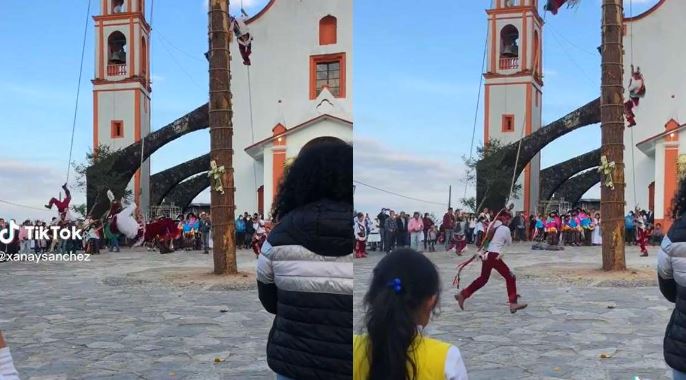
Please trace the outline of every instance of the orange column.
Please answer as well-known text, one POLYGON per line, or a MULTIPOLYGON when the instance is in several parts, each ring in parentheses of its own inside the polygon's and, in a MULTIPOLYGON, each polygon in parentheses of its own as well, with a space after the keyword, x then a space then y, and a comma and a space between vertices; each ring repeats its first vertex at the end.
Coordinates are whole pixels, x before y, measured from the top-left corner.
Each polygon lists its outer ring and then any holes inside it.
POLYGON ((489 72, 494 73, 496 72, 496 61, 499 59, 496 55, 496 43, 497 39, 496 26, 496 21, 495 16, 491 16, 490 20, 490 24, 491 36, 489 43, 491 44, 490 51, 490 55, 491 59, 489 72))
MULTIPOLYGON (((141 140, 141 107, 140 103, 141 97, 141 91, 136 89, 134 99, 134 138, 136 142, 141 140)), ((134 180, 134 195, 136 204, 140 207, 141 205, 141 173, 142 167, 135 173, 134 180)))
POLYGON ((272 171, 273 179, 272 177, 273 199, 275 199, 278 191, 280 182, 283 176, 286 162, 286 137, 284 133, 287 129, 280 123, 273 128, 274 143, 273 141, 273 166, 272 171))
POLYGON ((280 182, 283 176, 286 160, 286 155, 285 138, 279 138, 283 140, 282 142, 275 141, 273 151, 273 199, 275 199, 278 191, 280 182))
POLYGON ((678 188, 678 132, 665 136, 664 181, 664 199, 663 203, 664 213, 663 229, 666 230, 671 226, 671 201, 674 197, 678 188))

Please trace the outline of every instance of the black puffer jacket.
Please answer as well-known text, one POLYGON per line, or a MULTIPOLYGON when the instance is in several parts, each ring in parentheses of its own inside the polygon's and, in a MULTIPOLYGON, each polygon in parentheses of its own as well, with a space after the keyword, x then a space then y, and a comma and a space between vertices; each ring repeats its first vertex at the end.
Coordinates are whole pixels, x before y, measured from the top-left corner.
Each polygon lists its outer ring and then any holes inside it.
POLYGON ((686 372, 686 214, 674 223, 663 240, 658 255, 658 276, 660 289, 665 298, 671 302, 675 303, 675 307, 667 327, 664 340, 664 354, 667 364, 672 368, 682 372, 686 372))
POLYGON ((347 380, 352 378, 352 355, 353 313, 352 309, 353 279, 353 266, 352 255, 354 240, 351 224, 353 210, 351 205, 326 201, 320 201, 291 212, 285 216, 271 232, 258 260, 257 274, 259 297, 266 310, 276 315, 269 337, 267 347, 268 364, 276 373, 298 380, 318 379, 347 380))

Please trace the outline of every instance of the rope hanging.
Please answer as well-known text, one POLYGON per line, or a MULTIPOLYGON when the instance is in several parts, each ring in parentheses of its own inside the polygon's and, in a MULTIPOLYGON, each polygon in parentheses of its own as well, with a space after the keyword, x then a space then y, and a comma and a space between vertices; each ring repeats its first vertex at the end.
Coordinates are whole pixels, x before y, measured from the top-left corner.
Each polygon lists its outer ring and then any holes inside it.
MULTIPOLYGON (((484 46, 483 56, 481 69, 479 77, 480 77, 478 90, 477 101, 475 109, 473 124, 473 128, 470 147, 469 159, 470 163, 473 158, 474 140, 475 142, 476 127, 481 96, 481 93, 483 85, 483 72, 484 72, 487 54, 488 40, 488 27, 487 30, 484 46)), ((464 193, 463 198, 466 199, 468 186, 468 182, 465 181, 464 193)))
MULTIPOLYGON (((634 141, 634 135, 633 128, 630 128, 631 148, 632 172, 633 198, 635 207, 638 207, 637 193, 636 188, 635 163, 634 152, 635 148, 634 141)), ((634 60, 633 59, 634 55, 633 50, 633 23, 629 23, 629 30, 630 52, 630 63, 633 71, 634 60)), ((633 17, 633 10, 632 6, 633 4, 633 0, 630 0, 629 7, 630 5, 630 17, 633 17)))
MULTIPOLYGON (((254 144, 255 142, 254 121, 253 116, 252 91, 251 78, 250 72, 251 74, 250 66, 247 66, 248 91, 250 120, 251 134, 252 141, 251 144, 254 144)), ((256 163, 253 159, 252 165, 254 181, 254 186, 257 192, 257 182, 256 163)))
POLYGON ((72 130, 70 142, 69 157, 67 165, 67 171, 65 184, 69 182, 70 171, 71 165, 74 141, 76 122, 78 111, 78 106, 80 94, 80 88, 82 76, 86 41, 87 35, 91 4, 91 0, 89 0, 87 6, 86 18, 84 29, 82 47, 79 73, 74 112, 72 126, 72 130))
MULTIPOLYGON (((142 177, 143 173, 143 166, 145 161, 146 161, 144 157, 145 139, 146 136, 141 136, 141 145, 140 158, 139 171, 142 177)), ((150 17, 150 30, 152 31, 153 22, 154 14, 154 0, 151 0, 150 17)), ((138 209, 142 213, 144 225, 148 221, 147 214, 150 210, 142 210, 139 203, 138 209)), ((148 111, 150 114, 149 134, 151 132, 152 126, 152 107, 148 107, 148 111)), ((151 82, 149 78, 152 76, 152 63, 149 64, 151 68, 147 74, 149 76, 146 80, 146 85, 151 82)), ((142 198, 143 190, 143 183, 142 179, 139 183, 139 192, 142 198)), ((151 38, 148 38, 148 43, 147 47, 149 52, 151 49, 151 38)), ((149 63, 149 59, 145 61, 149 63)), ((136 112, 140 112, 137 109, 136 112)), ((148 171, 148 175, 150 174, 148 171)))

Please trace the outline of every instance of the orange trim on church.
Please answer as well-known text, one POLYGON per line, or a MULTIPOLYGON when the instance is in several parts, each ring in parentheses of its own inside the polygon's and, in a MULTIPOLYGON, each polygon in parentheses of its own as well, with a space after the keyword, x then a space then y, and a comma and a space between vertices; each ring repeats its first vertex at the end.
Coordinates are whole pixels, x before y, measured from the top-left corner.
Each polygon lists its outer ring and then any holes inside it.
MULTIPOLYGON (((139 142, 141 139, 141 107, 140 100, 141 91, 135 91, 134 100, 134 141, 139 142)), ((141 205, 140 201, 141 193, 141 174, 142 166, 136 173, 134 179, 134 191, 136 203, 140 208, 141 205)))
POLYGON ((309 95, 311 100, 316 99, 319 95, 316 90, 317 85, 316 68, 318 63, 327 62, 333 62, 338 61, 340 66, 339 85, 339 95, 335 98, 345 98, 346 95, 346 52, 339 53, 310 56, 310 74, 309 95))
MULTIPOLYGON (((674 197, 678 187, 677 181, 678 165, 678 145, 673 146, 665 146, 664 188, 664 197, 663 201, 664 211, 664 218, 668 220, 671 213, 670 207, 671 205, 671 201, 674 197)), ((675 141, 679 138, 675 136, 675 141)))
POLYGON ((489 73, 496 73, 496 62, 497 58, 496 53, 496 42, 498 39, 498 35, 496 29, 496 20, 493 15, 490 19, 490 28, 492 32, 491 40, 491 51, 490 58, 491 60, 489 73))
POLYGON ((659 0, 659 2, 654 5, 649 9, 642 13, 636 16, 632 17, 626 17, 624 18, 624 22, 632 22, 640 20, 648 16, 654 12, 663 5, 666 1, 667 0, 659 0))
MULTIPOLYGON (((532 104, 532 95, 533 85, 529 83, 526 87, 526 97, 525 120, 525 135, 528 136, 532 133, 532 112, 534 108, 532 104)), ((531 162, 524 168, 524 185, 523 194, 524 198, 523 206, 525 211, 533 210, 531 202, 531 162)))
POLYGON ((523 38, 522 47, 522 54, 520 54, 522 58, 522 63, 520 68, 523 72, 528 70, 527 62, 528 50, 528 42, 529 38, 528 33, 528 17, 524 11, 522 17, 522 31, 521 38, 523 38))
POLYGON ((277 0, 270 0, 268 4, 259 12, 254 16, 250 18, 246 21, 246 25, 256 21, 269 11, 269 9, 273 6, 276 1, 277 0))
POLYGON ((286 159, 286 138, 283 134, 288 130, 280 123, 273 128, 273 137, 279 136, 273 141, 273 162, 272 175, 273 199, 276 199, 280 182, 284 174, 286 159))
POLYGON ((129 20, 130 23, 129 28, 129 39, 128 43, 130 44, 129 53, 130 57, 127 57, 130 63, 130 77, 137 77, 138 73, 135 71, 136 65, 136 55, 135 53, 136 49, 136 45, 138 42, 135 37, 134 28, 133 16, 131 16, 129 20))
POLYGON ((99 123, 98 116, 99 118, 98 112, 99 108, 98 101, 98 93, 95 91, 93 91, 93 152, 98 147, 99 141, 99 123))
POLYGON ((106 64, 104 56, 104 52, 106 48, 104 41, 104 30, 102 21, 100 21, 98 26, 99 32, 99 36, 100 46, 98 54, 99 58, 99 63, 98 74, 97 79, 105 79, 104 71, 106 64))
POLYGON ((490 86, 486 85, 484 91, 485 95, 484 118, 484 146, 488 143, 490 137, 489 132, 489 126, 490 104, 490 86))

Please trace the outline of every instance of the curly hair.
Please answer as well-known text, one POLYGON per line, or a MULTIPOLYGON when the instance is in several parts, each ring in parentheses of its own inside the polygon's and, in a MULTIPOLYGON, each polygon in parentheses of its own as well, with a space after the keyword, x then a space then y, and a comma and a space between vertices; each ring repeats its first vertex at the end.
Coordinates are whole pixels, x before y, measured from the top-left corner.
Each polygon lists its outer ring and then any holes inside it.
POLYGON ((296 159, 287 171, 279 186, 278 192, 272 210, 272 218, 277 221, 291 211, 311 203, 325 199, 353 204, 353 151, 352 146, 338 139, 327 138, 320 139, 315 143, 308 143, 301 151, 296 159))
POLYGON ((672 218, 675 220, 682 216, 686 211, 686 180, 681 180, 679 183, 679 188, 672 201, 672 218))

